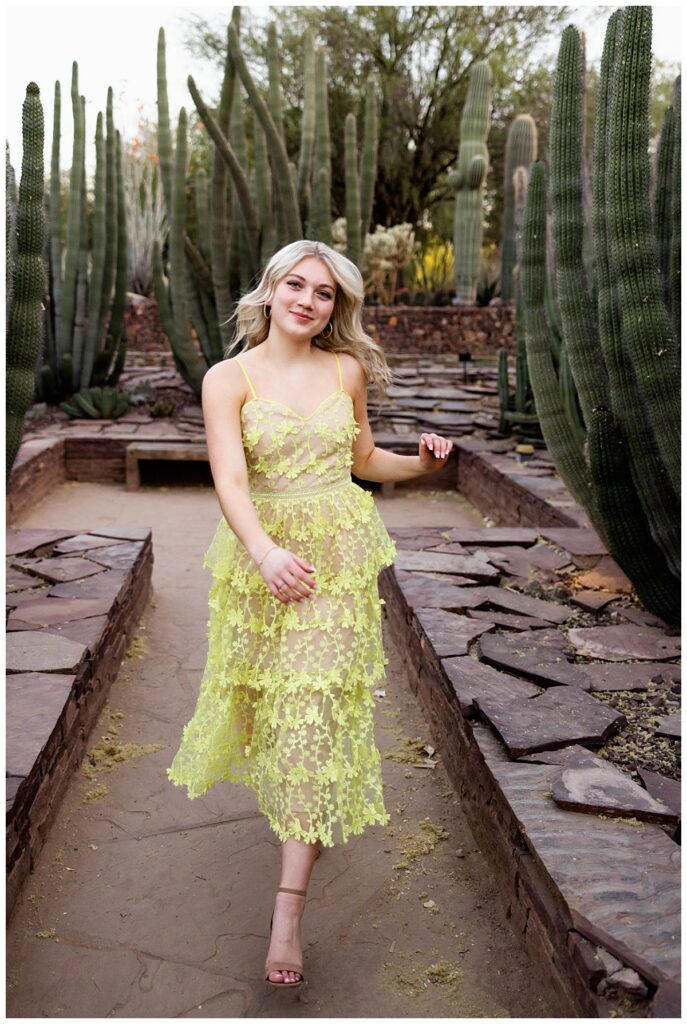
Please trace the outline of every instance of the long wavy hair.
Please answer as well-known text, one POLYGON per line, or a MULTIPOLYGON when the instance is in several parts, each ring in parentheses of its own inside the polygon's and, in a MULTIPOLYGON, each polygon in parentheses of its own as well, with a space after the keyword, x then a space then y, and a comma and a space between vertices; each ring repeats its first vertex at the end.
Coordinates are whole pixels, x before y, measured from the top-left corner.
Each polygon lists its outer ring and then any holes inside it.
POLYGON ((381 398, 393 377, 382 347, 364 331, 362 324, 364 289, 362 276, 353 262, 324 243, 310 240, 300 240, 288 244, 275 253, 266 265, 259 284, 240 299, 230 320, 236 320, 234 337, 223 353, 226 359, 245 338, 248 348, 255 347, 265 341, 269 332, 269 320, 265 317, 264 306, 271 298, 275 285, 291 271, 303 258, 314 257, 326 264, 337 286, 331 319, 332 333, 326 337, 321 334, 314 336, 311 343, 326 351, 351 353, 362 366, 368 383, 374 384, 381 398))

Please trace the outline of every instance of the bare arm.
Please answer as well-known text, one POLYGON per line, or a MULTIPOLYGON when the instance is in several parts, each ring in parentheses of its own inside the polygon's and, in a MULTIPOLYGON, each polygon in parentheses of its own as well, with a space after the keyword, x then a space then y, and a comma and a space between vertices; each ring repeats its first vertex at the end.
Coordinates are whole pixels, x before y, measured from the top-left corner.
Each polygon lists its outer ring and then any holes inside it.
POLYGON ((440 469, 447 464, 447 457, 452 447, 452 442, 432 433, 423 433, 420 438, 418 455, 407 456, 383 450, 375 446, 367 414, 367 385, 362 367, 351 355, 345 353, 342 357, 342 367, 347 388, 354 401, 354 414, 360 430, 353 446, 353 474, 360 479, 375 482, 401 482, 440 469))
POLYGON ((214 484, 221 510, 227 523, 256 563, 260 562, 260 570, 272 595, 284 603, 309 596, 314 585, 312 578, 313 568, 306 561, 278 546, 261 526, 255 507, 251 501, 248 474, 243 446, 240 411, 246 396, 244 379, 239 368, 229 359, 212 366, 204 376, 202 387, 202 404, 209 458, 214 484))

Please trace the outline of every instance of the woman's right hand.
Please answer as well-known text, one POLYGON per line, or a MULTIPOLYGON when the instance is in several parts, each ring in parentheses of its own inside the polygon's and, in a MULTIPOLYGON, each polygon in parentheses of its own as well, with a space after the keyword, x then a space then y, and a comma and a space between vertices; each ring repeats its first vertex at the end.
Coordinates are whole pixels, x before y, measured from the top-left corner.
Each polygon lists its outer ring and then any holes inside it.
POLYGON ((283 548, 275 547, 269 551, 263 559, 260 571, 271 593, 282 603, 289 604, 293 600, 302 601, 314 596, 314 592, 318 589, 313 577, 316 569, 303 559, 283 548))

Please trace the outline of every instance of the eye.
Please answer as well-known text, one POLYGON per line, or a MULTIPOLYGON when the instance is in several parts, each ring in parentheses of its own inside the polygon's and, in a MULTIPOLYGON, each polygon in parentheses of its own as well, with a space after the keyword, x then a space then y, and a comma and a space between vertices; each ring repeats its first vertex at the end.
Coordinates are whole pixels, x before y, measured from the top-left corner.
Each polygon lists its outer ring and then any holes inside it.
POLYGON ((295 281, 288 281, 287 283, 291 286, 298 287, 300 286, 299 282, 295 281))
POLYGON ((319 293, 321 297, 327 300, 331 300, 333 297, 330 293, 326 292, 321 292, 319 293))

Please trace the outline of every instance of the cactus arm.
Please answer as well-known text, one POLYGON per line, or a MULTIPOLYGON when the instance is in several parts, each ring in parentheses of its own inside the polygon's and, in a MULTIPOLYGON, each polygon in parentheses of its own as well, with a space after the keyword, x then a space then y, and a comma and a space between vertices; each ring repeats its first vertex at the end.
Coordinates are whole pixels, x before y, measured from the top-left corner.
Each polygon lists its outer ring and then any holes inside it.
POLYGON ((315 229, 315 237, 326 244, 331 244, 331 153, 329 119, 327 96, 327 50, 322 46, 317 52, 315 89, 316 93, 316 120, 315 129, 313 195, 316 216, 315 229))
POLYGON ((608 232, 620 306, 623 343, 633 365, 644 412, 651 427, 676 495, 680 493, 680 415, 679 360, 671 323, 663 299, 649 204, 648 101, 651 60, 651 7, 623 8, 618 42, 619 54, 615 64, 615 86, 612 90, 608 136, 607 190, 608 232))
MULTIPOLYGON (((120 341, 122 336, 128 265, 127 254, 127 230, 120 132, 116 132, 115 162, 117 205, 117 258, 115 284, 110 321, 102 360, 107 374, 110 369, 110 364, 116 348, 118 359, 122 348, 120 341)), ((112 373, 110 373, 107 382, 112 384, 112 373)))
POLYGON ((345 121, 345 178, 347 257, 357 266, 361 258, 361 240, 360 199, 359 180, 357 166, 357 147, 355 114, 348 112, 345 121))
POLYGON ((675 339, 680 343, 681 335, 681 242, 682 232, 681 209, 681 76, 677 76, 674 93, 675 119, 675 139, 673 155, 672 196, 671 212, 672 230, 670 249, 669 276, 669 291, 670 297, 669 306, 675 339))
MULTIPOLYGON (((225 161, 215 146, 213 156, 211 192, 211 264, 218 325, 223 346, 229 346, 231 339, 231 328, 229 322, 233 306, 229 280, 228 260, 227 256, 230 231, 230 220, 227 183, 228 169, 225 161)), ((235 74, 227 40, 227 48, 222 86, 217 117, 218 128, 224 137, 228 135, 235 74)), ((236 20, 239 16, 239 9, 235 7, 233 16, 236 20)))
POLYGON ((300 205, 301 220, 304 225, 307 219, 315 129, 315 58, 314 35, 311 29, 307 29, 304 35, 304 95, 301 126, 301 138, 298 168, 297 193, 300 205))
POLYGON ((369 231, 373 213, 374 193, 377 175, 379 140, 378 95, 378 85, 376 73, 372 73, 367 77, 366 88, 363 139, 363 146, 360 177, 361 242, 361 249, 364 248, 364 238, 369 231))
POLYGON ((186 295, 186 259, 184 249, 184 242, 186 231, 186 174, 188 153, 187 148, 187 114, 182 106, 179 116, 176 144, 176 162, 173 186, 173 209, 170 232, 170 290, 172 295, 174 320, 171 341, 182 374, 194 391, 199 395, 205 368, 192 341, 186 295))
POLYGON ((72 77, 71 92, 74 126, 74 134, 66 234, 66 247, 62 306, 56 324, 56 344, 58 357, 71 351, 77 272, 77 265, 80 242, 81 191, 84 178, 83 141, 85 134, 85 120, 82 116, 81 104, 78 89, 78 64, 74 62, 72 68, 72 77))
POLYGON ((275 126, 268 108, 257 89, 241 52, 238 36, 234 25, 229 26, 229 48, 239 76, 255 113, 258 117, 265 133, 273 164, 276 186, 279 196, 279 201, 283 204, 288 242, 302 237, 302 231, 297 198, 289 168, 288 157, 283 143, 275 126))
POLYGON ((43 337, 42 299, 44 286, 43 248, 45 231, 43 201, 44 181, 43 153, 44 135, 43 113, 38 86, 32 81, 27 87, 22 112, 23 157, 16 219, 17 253, 15 284, 6 343, 6 476, 8 480, 20 446, 24 428, 24 417, 33 399, 35 387, 35 367, 41 352, 43 337))
POLYGON ((551 117, 551 185, 554 245, 556 252, 557 280, 562 333, 586 426, 588 426, 593 406, 609 404, 607 370, 598 345, 596 315, 584 268, 583 137, 584 110, 583 95, 583 60, 579 33, 574 26, 568 26, 563 33, 558 59, 551 117))
POLYGON ((173 177, 173 162, 172 139, 167 88, 166 67, 166 50, 164 29, 160 28, 158 35, 157 54, 157 95, 158 117, 158 150, 159 164, 165 202, 167 211, 171 211, 172 207, 173 177))
POLYGON ((276 129, 285 146, 282 92, 280 78, 280 65, 278 41, 276 23, 270 22, 267 28, 267 54, 268 76, 268 99, 269 109, 276 129))
POLYGON ((96 352, 96 358, 103 345, 111 312, 111 303, 116 271, 118 218, 116 135, 113 114, 113 92, 111 86, 108 90, 106 113, 105 212, 105 252, 103 268, 103 277, 99 318, 98 346, 96 352))
POLYGON ((105 260, 106 231, 105 184, 106 163, 101 112, 97 116, 96 143, 95 201, 93 219, 93 260, 89 285, 88 324, 85 342, 82 353, 74 348, 75 365, 80 388, 85 388, 89 386, 96 356, 100 353, 100 312, 105 260))
POLYGON ((544 439, 560 475, 575 498, 587 512, 592 523, 596 526, 598 519, 593 495, 581 444, 565 414, 551 352, 544 302, 546 275, 546 169, 542 162, 535 162, 532 168, 525 209, 523 228, 522 277, 528 370, 536 402, 536 408, 544 439))
POLYGON ((521 167, 528 171, 537 154, 537 133, 535 121, 529 114, 521 114, 514 119, 508 132, 505 159, 504 184, 504 197, 500 285, 501 299, 506 302, 515 296, 513 273, 517 261, 516 250, 515 216, 516 202, 513 177, 517 168, 521 167))
POLYGON ((250 187, 235 151, 219 129, 215 119, 205 104, 196 87, 193 78, 189 76, 187 82, 195 105, 210 136, 215 144, 217 150, 225 161, 231 175, 237 194, 246 232, 249 256, 251 261, 251 275, 256 273, 259 265, 257 243, 259 236, 259 221, 250 191, 250 187))
POLYGON ((450 176, 451 185, 456 189, 454 213, 454 274, 457 297, 467 304, 475 304, 483 230, 483 194, 488 164, 488 153, 486 143, 490 123, 492 74, 488 61, 479 61, 473 65, 466 99, 460 125, 460 143, 457 172, 450 176))
MULTIPOLYGON (((76 300, 73 318, 71 352, 63 354, 58 362, 56 370, 60 383, 59 394, 70 395, 78 385, 74 353, 83 351, 86 323, 86 314, 88 294, 89 236, 87 201, 87 186, 85 170, 85 132, 84 134, 81 157, 84 172, 82 176, 79 250, 78 251, 76 300)), ((85 97, 81 96, 81 116, 85 123, 85 97)))
POLYGON ((254 127, 255 174, 256 197, 261 226, 261 261, 264 266, 277 247, 275 243, 274 220, 272 214, 272 184, 265 137, 264 132, 259 122, 255 118, 254 127))
POLYGON ((656 237, 657 253, 663 285, 663 295, 666 306, 670 307, 670 250, 673 226, 672 217, 673 159, 674 155, 676 124, 675 109, 671 106, 666 111, 664 115, 657 156, 657 163, 654 208, 654 230, 656 237))
POLYGON ((52 298, 52 306, 53 326, 58 321, 62 302, 62 247, 61 214, 61 188, 59 163, 60 155, 61 111, 61 96, 60 83, 56 80, 54 94, 53 135, 52 142, 50 192, 49 198, 50 220, 50 241, 51 249, 50 272, 51 276, 50 291, 52 298))

